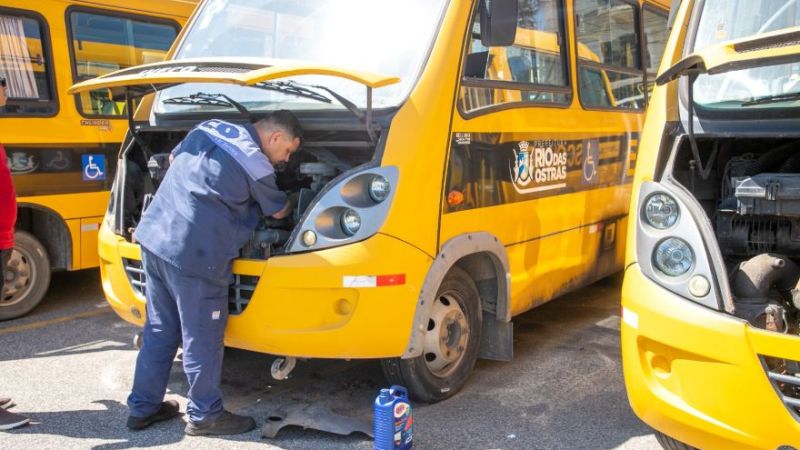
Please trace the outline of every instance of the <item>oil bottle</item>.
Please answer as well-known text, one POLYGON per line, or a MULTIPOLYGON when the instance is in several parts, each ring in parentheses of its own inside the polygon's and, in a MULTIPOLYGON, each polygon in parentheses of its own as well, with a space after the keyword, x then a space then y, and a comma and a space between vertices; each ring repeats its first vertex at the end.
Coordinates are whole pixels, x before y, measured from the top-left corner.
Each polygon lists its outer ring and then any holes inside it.
POLYGON ((412 409, 408 397, 407 390, 401 386, 394 385, 387 389, 381 389, 374 403, 374 420, 375 450, 406 450, 412 448, 412 409))

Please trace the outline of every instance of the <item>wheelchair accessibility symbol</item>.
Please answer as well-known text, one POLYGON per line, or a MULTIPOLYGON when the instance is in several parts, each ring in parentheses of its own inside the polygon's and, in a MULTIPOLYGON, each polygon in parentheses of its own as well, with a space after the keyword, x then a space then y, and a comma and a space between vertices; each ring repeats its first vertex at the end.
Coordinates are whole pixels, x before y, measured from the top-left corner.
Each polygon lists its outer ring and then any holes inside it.
POLYGON ((106 179, 105 168, 105 155, 95 154, 91 154, 89 155, 81 155, 82 163, 83 181, 101 181, 106 179))

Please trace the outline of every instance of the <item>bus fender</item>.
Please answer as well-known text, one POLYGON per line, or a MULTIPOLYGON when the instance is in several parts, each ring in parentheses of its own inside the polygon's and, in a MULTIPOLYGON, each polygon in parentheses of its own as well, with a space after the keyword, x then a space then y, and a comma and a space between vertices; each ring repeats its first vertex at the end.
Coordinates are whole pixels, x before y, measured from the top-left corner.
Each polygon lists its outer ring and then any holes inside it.
POLYGON ((479 292, 484 314, 479 352, 479 358, 509 361, 513 354, 513 332, 510 307, 510 273, 506 250, 498 238, 487 232, 475 232, 460 235, 449 239, 443 246, 429 269, 418 298, 410 339, 402 358, 407 359, 418 357, 422 354, 424 336, 434 298, 443 280, 452 267, 456 265, 470 274, 475 282, 479 292))

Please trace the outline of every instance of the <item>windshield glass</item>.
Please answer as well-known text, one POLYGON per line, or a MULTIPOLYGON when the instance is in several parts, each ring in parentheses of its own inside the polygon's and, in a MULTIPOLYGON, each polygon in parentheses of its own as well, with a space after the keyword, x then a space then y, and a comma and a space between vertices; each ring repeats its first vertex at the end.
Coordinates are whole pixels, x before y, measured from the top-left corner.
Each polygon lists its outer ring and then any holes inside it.
MULTIPOLYGON (((800 64, 792 63, 729 72, 710 76, 706 75, 699 76, 694 86, 694 98, 696 103, 704 108, 725 109, 748 109, 797 107, 798 100, 787 94, 800 93, 800 64)), ((800 0, 704 0, 702 8, 693 50, 698 51, 709 46, 732 40, 755 36, 800 25, 800 0)))
MULTIPOLYGON (((197 58, 279 65, 284 60, 312 62, 400 77, 400 84, 374 89, 373 106, 377 108, 395 106, 407 96, 423 65, 447 0, 206 0, 173 59, 182 60, 197 58)), ((224 93, 250 110, 344 108, 339 102, 325 103, 284 93, 255 88, 215 84, 186 84, 167 89, 160 94, 157 112, 186 112, 227 109, 219 106, 165 104, 162 100, 198 93, 224 93)), ((366 107, 366 89, 363 85, 338 77, 305 75, 286 78, 308 85, 323 85, 342 95, 360 107, 366 107)))

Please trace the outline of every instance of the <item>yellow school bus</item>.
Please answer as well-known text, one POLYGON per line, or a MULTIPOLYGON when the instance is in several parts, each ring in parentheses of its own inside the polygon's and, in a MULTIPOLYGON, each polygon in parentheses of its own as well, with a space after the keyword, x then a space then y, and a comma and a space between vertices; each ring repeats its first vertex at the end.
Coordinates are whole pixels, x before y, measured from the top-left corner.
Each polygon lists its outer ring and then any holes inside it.
POLYGON ((800 449, 800 267, 800 154, 798 116, 800 105, 800 9, 792 2, 706 0, 682 2, 676 12, 643 133, 633 187, 622 301, 622 353, 625 380, 630 402, 638 417, 657 430, 657 438, 665 449, 800 449))
POLYGON ((111 100, 105 91, 85 92, 78 96, 67 95, 66 89, 76 82, 140 64, 162 61, 196 4, 196 0, 147 0, 132 2, 121 0, 6 0, 0 6, 0 76, 7 79, 9 103, 0 114, 0 143, 5 145, 18 201, 18 217, 14 251, 5 274, 6 288, 0 295, 0 320, 15 318, 27 313, 39 303, 47 291, 51 271, 98 267, 97 235, 108 201, 118 150, 128 127, 125 103, 111 100))
POLYGON ((131 231, 156 189, 165 156, 199 120, 214 119, 240 122, 278 108, 293 110, 306 130, 302 148, 278 174, 278 187, 300 196, 297 213, 287 220, 264 219, 233 265, 226 345, 281 356, 272 375, 284 377, 296 358, 381 358, 388 379, 408 387, 418 400, 432 402, 449 397, 465 384, 477 358, 508 360, 512 357, 512 317, 560 295, 622 269, 629 194, 646 97, 635 98, 645 92, 665 42, 668 5, 610 0, 507 1, 389 0, 308 3, 283 0, 266 5, 246 0, 207 0, 199 6, 168 61, 113 73, 73 86, 72 93, 107 88, 115 99, 143 98, 121 153, 111 204, 100 232, 101 271, 107 300, 125 321, 143 324, 146 281, 131 231), (595 57, 577 58, 579 47, 592 51, 595 57), (140 193, 130 187, 148 185, 140 193))

